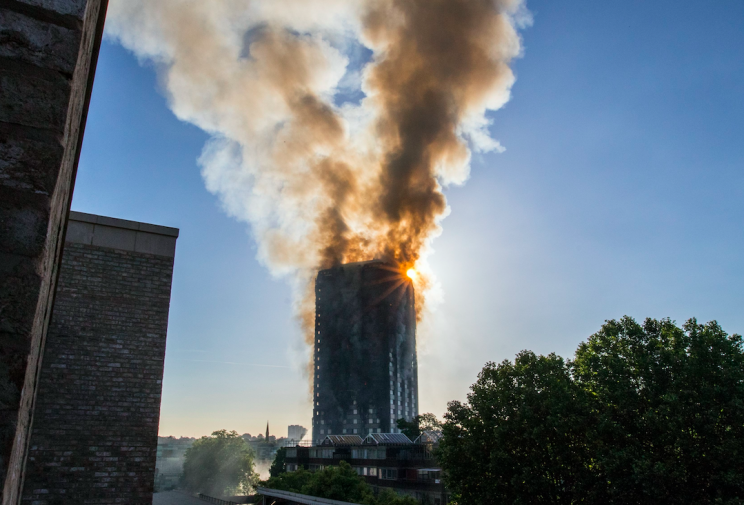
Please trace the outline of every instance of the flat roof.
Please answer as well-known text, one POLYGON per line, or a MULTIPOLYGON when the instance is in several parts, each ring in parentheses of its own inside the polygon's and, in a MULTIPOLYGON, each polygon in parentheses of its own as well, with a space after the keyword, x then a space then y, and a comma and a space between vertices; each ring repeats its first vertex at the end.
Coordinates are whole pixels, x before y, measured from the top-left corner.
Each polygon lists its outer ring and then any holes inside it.
POLYGON ((175 228, 79 212, 71 211, 67 225, 67 232, 65 238, 65 243, 79 244, 123 251, 148 254, 169 257, 174 257, 179 230, 175 228))
POLYGON ((179 229, 175 228, 152 224, 92 214, 74 211, 70 211, 69 220, 74 221, 103 225, 115 228, 119 228, 145 232, 174 237, 179 237, 179 229))

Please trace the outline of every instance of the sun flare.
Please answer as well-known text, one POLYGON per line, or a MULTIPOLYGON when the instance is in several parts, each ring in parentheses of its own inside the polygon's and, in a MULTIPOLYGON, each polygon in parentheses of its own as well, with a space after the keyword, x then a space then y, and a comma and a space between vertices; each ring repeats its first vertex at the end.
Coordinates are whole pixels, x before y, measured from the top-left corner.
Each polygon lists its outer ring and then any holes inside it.
POLYGON ((412 280, 415 280, 417 276, 417 273, 415 269, 411 268, 406 271, 406 275, 412 280))

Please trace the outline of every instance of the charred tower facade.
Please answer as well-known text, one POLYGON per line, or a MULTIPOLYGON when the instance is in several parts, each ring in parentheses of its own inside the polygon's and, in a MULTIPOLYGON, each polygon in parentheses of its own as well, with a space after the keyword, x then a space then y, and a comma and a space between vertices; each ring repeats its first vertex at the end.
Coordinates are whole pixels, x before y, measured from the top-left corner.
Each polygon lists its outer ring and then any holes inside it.
POLYGON ((402 418, 410 420, 418 414, 418 391, 416 345, 416 320, 413 284, 402 270, 377 260, 342 265, 319 272, 316 281, 316 314, 314 344, 314 404, 312 434, 313 440, 316 444, 329 434, 365 436, 370 433, 396 433, 396 420, 402 418))

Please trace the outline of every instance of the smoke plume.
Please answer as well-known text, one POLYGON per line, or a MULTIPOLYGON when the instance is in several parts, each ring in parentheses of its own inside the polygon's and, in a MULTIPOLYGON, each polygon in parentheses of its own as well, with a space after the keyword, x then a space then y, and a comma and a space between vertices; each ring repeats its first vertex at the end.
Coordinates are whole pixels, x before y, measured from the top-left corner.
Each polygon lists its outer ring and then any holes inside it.
POLYGON ((467 181, 471 152, 503 149, 489 134, 486 113, 506 103, 514 77, 509 64, 520 52, 519 25, 529 19, 522 0, 111 0, 106 32, 142 59, 154 62, 174 114, 211 134, 199 160, 207 189, 219 196, 228 214, 249 223, 258 246, 258 259, 276 275, 288 277, 295 288, 298 313, 312 339, 313 302, 312 281, 317 270, 346 262, 381 258, 400 265, 402 272, 415 266, 419 316, 428 289, 436 283, 425 262, 448 208, 442 187, 467 181))

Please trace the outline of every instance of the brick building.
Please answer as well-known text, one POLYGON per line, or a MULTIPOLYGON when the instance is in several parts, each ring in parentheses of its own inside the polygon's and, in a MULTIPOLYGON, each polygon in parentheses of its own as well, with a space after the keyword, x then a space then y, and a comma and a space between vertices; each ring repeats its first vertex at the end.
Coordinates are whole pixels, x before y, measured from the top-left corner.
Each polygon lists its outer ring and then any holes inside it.
POLYGON ((22 498, 24 503, 44 504, 123 503, 134 505, 151 505, 156 461, 157 439, 166 338, 177 229, 86 214, 71 212, 61 265, 55 304, 46 342, 46 351, 41 367, 22 498))

